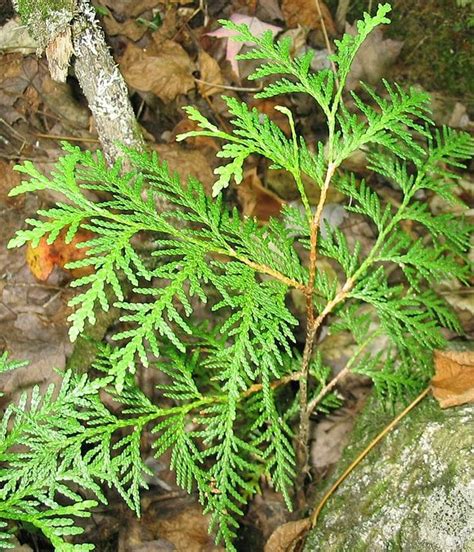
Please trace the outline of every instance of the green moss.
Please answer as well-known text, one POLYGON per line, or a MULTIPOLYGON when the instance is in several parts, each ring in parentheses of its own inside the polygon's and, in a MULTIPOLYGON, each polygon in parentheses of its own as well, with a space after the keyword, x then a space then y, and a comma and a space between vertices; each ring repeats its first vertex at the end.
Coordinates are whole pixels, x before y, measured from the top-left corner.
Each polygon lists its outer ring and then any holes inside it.
POLYGON ((369 493, 365 497, 366 501, 366 505, 364 509, 367 513, 369 512, 373 512, 374 508, 379 509, 376 503, 379 498, 386 492, 389 487, 388 481, 384 481, 382 480, 376 484, 371 488, 369 493))
POLYGON ((18 0, 17 5, 17 10, 20 15, 22 21, 27 27, 30 34, 38 42, 38 49, 41 53, 53 39, 62 32, 69 26, 74 14, 75 4, 74 0, 18 0))
POLYGON ((66 11, 72 13, 74 9, 74 0, 18 0, 18 11, 23 21, 27 23, 31 16, 40 17, 45 21, 52 16, 55 12, 62 11, 66 11))
MULTIPOLYGON (((389 16, 393 23, 385 29, 385 37, 404 41, 404 45, 397 63, 391 76, 402 83, 419 84, 429 91, 439 91, 446 95, 455 97, 474 110, 474 30, 473 26, 474 12, 472 5, 459 7, 454 0, 392 0, 388 1, 394 7, 389 16)), ((369 6, 369 0, 352 0, 346 19, 351 23, 360 18, 369 6)), ((338 0, 329 0, 328 4, 334 14, 337 8, 338 0)), ((374 0, 371 4, 373 13, 378 2, 374 0)))

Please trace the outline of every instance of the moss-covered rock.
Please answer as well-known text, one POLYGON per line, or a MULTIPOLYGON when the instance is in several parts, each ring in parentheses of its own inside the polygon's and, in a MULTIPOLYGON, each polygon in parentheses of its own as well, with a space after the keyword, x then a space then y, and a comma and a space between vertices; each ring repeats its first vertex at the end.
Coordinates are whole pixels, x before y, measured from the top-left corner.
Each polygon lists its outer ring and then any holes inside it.
MULTIPOLYGON (((316 526, 306 539, 305 552, 380 552, 384 551, 435 552, 474 551, 474 407, 470 405, 442 410, 432 398, 423 401, 358 465, 329 500, 321 513, 316 526)), ((390 417, 374 410, 373 405, 369 405, 356 426, 352 442, 346 450, 335 478, 370 441, 390 417)))

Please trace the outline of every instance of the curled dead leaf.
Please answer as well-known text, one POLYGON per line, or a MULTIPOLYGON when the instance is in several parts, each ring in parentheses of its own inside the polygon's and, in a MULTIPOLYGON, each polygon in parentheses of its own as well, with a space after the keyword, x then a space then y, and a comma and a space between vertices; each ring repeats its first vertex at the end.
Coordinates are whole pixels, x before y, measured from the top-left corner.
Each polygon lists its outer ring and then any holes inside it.
POLYGON ((310 527, 310 521, 308 517, 300 520, 289 522, 277 528, 272 534, 266 543, 264 548, 264 552, 292 552, 296 550, 296 546, 300 543, 302 539, 310 527))
POLYGON ((165 102, 173 101, 179 94, 184 94, 194 87, 194 80, 192 76, 193 65, 186 51, 177 43, 171 40, 165 40, 159 45, 152 44, 149 48, 143 49, 131 43, 128 44, 124 53, 120 60, 120 67, 127 83, 137 90, 144 92, 152 92, 165 102))
POLYGON ((206 52, 204 50, 200 50, 198 57, 198 61, 201 78, 199 80, 203 82, 198 82, 198 88, 201 95, 205 97, 218 93, 222 93, 222 87, 211 85, 221 85, 224 83, 220 68, 216 60, 206 52))
POLYGON ((446 408, 474 402, 474 351, 470 350, 458 351, 441 351, 437 350, 434 355, 436 372, 431 382, 432 393, 442 408, 446 408))
POLYGON ((133 41, 137 41, 141 39, 147 30, 146 26, 138 24, 135 19, 127 19, 122 23, 117 21, 111 16, 107 16, 103 18, 103 23, 108 35, 112 36, 121 35, 126 37, 133 41))
POLYGON ((70 262, 80 260, 86 257, 87 253, 87 247, 77 248, 78 244, 89 240, 95 235, 90 232, 85 230, 79 230, 70 243, 65 242, 66 231, 63 230, 53 244, 48 244, 46 237, 42 237, 37 247, 33 247, 29 242, 26 252, 26 257, 27 263, 33 275, 40 281, 46 281, 51 274, 55 266, 62 268, 68 271, 73 277, 78 278, 91 274, 93 272, 93 268, 89 266, 84 268, 68 270, 64 267, 70 262))
POLYGON ((284 203, 275 193, 263 187, 261 181, 256 172, 255 167, 246 172, 245 176, 242 182, 237 188, 237 193, 244 215, 249 216, 256 217, 258 221, 267 222, 272 217, 278 216, 284 203))
POLYGON ((301 26, 312 29, 317 29, 321 28, 321 17, 315 1, 319 1, 319 4, 323 20, 328 34, 332 36, 336 35, 336 29, 334 21, 330 12, 325 3, 321 0, 283 0, 281 7, 282 12, 289 28, 301 26))

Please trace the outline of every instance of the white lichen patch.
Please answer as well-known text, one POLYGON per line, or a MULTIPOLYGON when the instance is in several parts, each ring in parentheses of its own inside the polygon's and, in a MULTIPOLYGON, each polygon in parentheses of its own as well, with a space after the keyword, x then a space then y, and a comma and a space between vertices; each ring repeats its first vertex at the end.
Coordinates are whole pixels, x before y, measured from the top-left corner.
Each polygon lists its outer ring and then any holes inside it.
POLYGON ((420 534, 422 541, 437 548, 442 552, 455 552, 467 550, 468 543, 474 541, 474 480, 467 485, 458 485, 448 491, 442 488, 435 489, 431 495, 427 497, 426 506, 420 521, 420 534))
POLYGON ((101 145, 107 160, 111 162, 123 154, 119 144, 124 144, 139 149, 143 148, 143 141, 128 96, 128 89, 106 43, 104 34, 97 24, 94 12, 87 0, 77 0, 77 14, 73 24, 73 41, 75 56, 75 70, 77 78, 85 95, 94 118, 101 145))

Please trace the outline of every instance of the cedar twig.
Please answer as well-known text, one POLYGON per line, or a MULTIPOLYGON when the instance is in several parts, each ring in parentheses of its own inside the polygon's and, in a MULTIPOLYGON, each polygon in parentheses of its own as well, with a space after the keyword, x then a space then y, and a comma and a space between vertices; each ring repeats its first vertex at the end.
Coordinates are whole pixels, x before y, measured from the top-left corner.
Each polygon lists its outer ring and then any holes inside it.
POLYGON ((94 138, 89 138, 69 136, 51 134, 39 133, 35 133, 36 137, 48 139, 52 140, 56 140, 72 142, 82 142, 95 143, 99 143, 99 140, 94 138))
POLYGON ((262 264, 256 263, 247 258, 240 255, 235 251, 232 248, 227 251, 223 251, 223 253, 240 261, 256 271, 257 272, 268 275, 280 281, 288 286, 292 288, 298 289, 304 293, 308 293, 308 288, 303 284, 286 276, 285 275, 270 267, 262 264))
POLYGON ((207 85, 205 86, 220 88, 226 90, 238 91, 247 92, 260 92, 263 87, 262 85, 258 87, 248 87, 234 86, 225 84, 215 83, 210 82, 194 77, 194 81, 200 84, 207 85))
POLYGON ((369 335, 369 337, 362 343, 361 343, 350 359, 342 370, 328 383, 321 390, 309 403, 307 407, 307 416, 309 418, 318 405, 327 394, 334 389, 340 380, 342 380, 349 372, 361 353, 373 339, 382 333, 380 329, 369 335))

